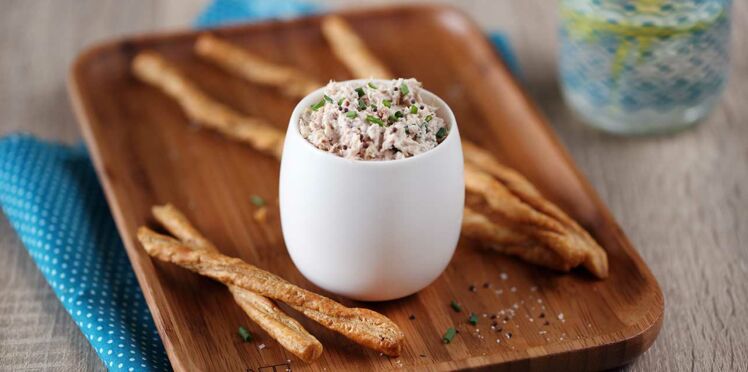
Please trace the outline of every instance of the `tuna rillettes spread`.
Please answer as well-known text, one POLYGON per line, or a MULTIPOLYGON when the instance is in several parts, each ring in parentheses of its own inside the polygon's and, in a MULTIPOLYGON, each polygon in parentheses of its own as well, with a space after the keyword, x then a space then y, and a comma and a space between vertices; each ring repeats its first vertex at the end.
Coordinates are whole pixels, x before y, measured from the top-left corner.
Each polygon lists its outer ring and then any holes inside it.
POLYGON ((420 94, 422 88, 421 83, 414 79, 396 79, 385 81, 380 80, 340 82, 330 82, 324 89, 323 98, 306 109, 301 115, 299 123, 300 134, 317 148, 348 159, 365 160, 390 160, 406 158, 431 150, 444 140, 448 133, 447 123, 438 115, 436 107, 431 106, 423 101, 420 94))

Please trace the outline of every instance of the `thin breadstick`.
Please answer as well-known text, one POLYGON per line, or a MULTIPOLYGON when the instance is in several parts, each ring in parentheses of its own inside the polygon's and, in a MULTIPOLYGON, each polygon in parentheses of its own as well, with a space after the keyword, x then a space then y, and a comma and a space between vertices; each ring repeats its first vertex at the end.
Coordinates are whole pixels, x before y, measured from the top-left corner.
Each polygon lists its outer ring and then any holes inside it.
POLYGON ((177 68, 156 53, 148 51, 137 55, 132 63, 132 70, 135 76, 143 81, 159 88, 178 102, 189 118, 206 127, 217 131, 231 138, 248 143, 257 150, 280 158, 282 150, 284 137, 284 133, 261 119, 245 116, 218 102, 208 96, 191 81, 179 72, 177 68))
MULTIPOLYGON (((287 350, 306 362, 311 362, 317 359, 323 352, 323 346, 315 337, 307 332, 300 323, 286 314, 272 301, 262 296, 242 288, 229 285, 228 287, 238 305, 244 310, 247 315, 273 338, 287 350)), ((158 222, 186 246, 192 249, 213 252, 218 252, 217 248, 200 233, 179 210, 170 204, 152 207, 152 213, 158 222)))
POLYGON ((242 288, 272 299, 284 302, 324 326, 339 333, 360 344, 381 352, 389 356, 399 356, 404 336, 401 330, 388 318, 371 310, 360 308, 348 308, 330 299, 294 285, 273 274, 260 269, 237 258, 228 257, 219 253, 202 250, 192 250, 173 238, 156 233, 144 226, 137 231, 138 238, 148 254, 163 261, 173 263, 205 276, 215 279, 225 284, 242 288))
POLYGON ((493 223, 485 216, 466 206, 464 210, 461 233, 469 238, 478 240, 498 245, 508 245, 521 246, 530 244, 531 238, 508 226, 493 223))
POLYGON ((517 257, 527 262, 560 271, 566 272, 572 269, 571 263, 533 239, 512 226, 504 224, 499 221, 492 221, 484 215, 466 207, 464 214, 462 228, 462 234, 466 237, 480 241, 482 246, 500 253, 517 257))
POLYGON ((294 97, 302 97, 322 86, 321 84, 300 70, 289 66, 284 66, 267 61, 260 57, 249 52, 245 49, 223 40, 209 34, 202 34, 198 39, 195 45, 195 50, 198 55, 214 63, 224 69, 250 82, 277 87, 286 95, 294 97))
POLYGON ((336 57, 343 62, 352 73, 354 78, 363 79, 369 78, 392 79, 393 75, 386 66, 377 59, 362 40, 345 20, 337 16, 327 16, 322 21, 321 25, 323 34, 336 57))
POLYGON ((571 267, 575 267, 581 264, 599 278, 607 278, 608 270, 607 254, 591 236, 568 217, 561 219, 546 212, 552 208, 558 209, 540 196, 528 198, 529 194, 518 191, 499 181, 490 174, 482 171, 468 162, 465 166, 465 183, 467 192, 480 196, 485 202, 485 208, 475 210, 485 215, 491 220, 509 220, 513 227, 533 238, 562 258, 571 267))

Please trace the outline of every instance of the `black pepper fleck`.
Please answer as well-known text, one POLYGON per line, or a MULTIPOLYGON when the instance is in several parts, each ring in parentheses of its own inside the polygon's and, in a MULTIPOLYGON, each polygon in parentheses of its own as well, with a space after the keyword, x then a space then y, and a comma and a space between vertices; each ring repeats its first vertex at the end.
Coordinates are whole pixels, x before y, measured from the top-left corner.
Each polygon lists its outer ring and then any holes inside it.
POLYGON ((416 319, 415 315, 411 314, 409 317, 410 320, 412 320, 416 319))
POLYGON ((486 282, 483 284, 483 288, 488 288, 490 287, 490 283, 486 282))
POLYGON ((545 313, 543 312, 541 312, 539 316, 539 318, 545 318, 545 313))
POLYGON ((416 100, 415 102, 415 99, 411 99, 410 103, 413 104, 415 104, 416 100))
POLYGON ((420 105, 419 109, 422 110, 426 107, 424 105, 420 105))
POLYGON ((550 324, 549 321, 546 320, 544 323, 544 326, 548 326, 550 324))
POLYGON ((470 292, 476 292, 476 287, 474 285, 470 285, 469 288, 468 288, 470 292))
POLYGON ((512 333, 511 332, 507 332, 506 334, 507 338, 511 338, 512 337, 512 333))

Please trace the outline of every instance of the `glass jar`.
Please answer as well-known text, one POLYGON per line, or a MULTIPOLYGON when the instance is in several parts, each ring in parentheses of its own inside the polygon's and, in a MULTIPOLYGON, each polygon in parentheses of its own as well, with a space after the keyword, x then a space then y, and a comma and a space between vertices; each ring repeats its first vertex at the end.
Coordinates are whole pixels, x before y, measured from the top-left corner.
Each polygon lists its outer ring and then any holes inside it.
POLYGON ((727 80, 731 0, 561 0, 560 59, 560 78, 564 97, 568 105, 590 125, 613 133, 630 134, 665 132, 688 127, 702 120, 715 106, 727 80))

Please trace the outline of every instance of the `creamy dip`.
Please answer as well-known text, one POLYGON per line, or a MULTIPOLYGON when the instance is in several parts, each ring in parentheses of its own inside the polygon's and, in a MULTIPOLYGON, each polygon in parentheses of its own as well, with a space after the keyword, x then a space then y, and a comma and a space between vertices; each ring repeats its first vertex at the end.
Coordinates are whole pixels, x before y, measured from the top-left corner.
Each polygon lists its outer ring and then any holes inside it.
POLYGON ((320 149, 348 159, 369 160, 390 160, 410 157, 431 150, 446 138, 448 131, 445 121, 437 115, 436 108, 423 102, 420 95, 422 89, 421 83, 414 79, 398 79, 386 81, 379 80, 346 82, 331 82, 325 87, 323 98, 302 113, 299 124, 300 134, 312 144, 320 149))

